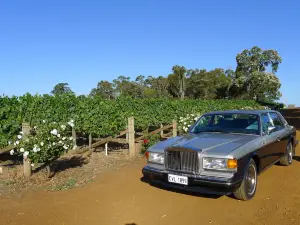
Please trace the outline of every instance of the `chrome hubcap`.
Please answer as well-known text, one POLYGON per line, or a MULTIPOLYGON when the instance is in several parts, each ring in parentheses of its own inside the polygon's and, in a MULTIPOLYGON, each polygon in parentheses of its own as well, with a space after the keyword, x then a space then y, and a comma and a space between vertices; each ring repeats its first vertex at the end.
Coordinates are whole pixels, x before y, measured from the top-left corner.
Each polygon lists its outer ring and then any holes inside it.
POLYGON ((255 167, 252 165, 251 164, 248 170, 246 178, 247 184, 247 190, 249 195, 251 195, 255 192, 256 184, 256 176, 257 176, 255 167))
POLYGON ((289 144, 288 147, 288 162, 291 163, 293 158, 293 156, 291 144, 289 144))

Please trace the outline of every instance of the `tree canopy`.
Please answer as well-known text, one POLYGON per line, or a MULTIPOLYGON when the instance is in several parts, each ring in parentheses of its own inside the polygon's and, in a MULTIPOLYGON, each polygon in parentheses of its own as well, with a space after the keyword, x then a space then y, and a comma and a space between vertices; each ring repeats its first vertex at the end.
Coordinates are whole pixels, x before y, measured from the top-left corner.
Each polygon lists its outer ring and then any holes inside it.
MULTIPOLYGON (((249 49, 245 49, 236 55, 236 61, 237 65, 235 70, 230 69, 218 68, 210 70, 194 68, 187 68, 181 65, 174 65, 171 69, 171 73, 165 76, 160 76, 159 77, 138 75, 135 79, 125 76, 120 76, 111 82, 104 80, 99 81, 96 87, 91 90, 90 95, 99 97, 105 99, 113 99, 119 96, 128 96, 136 98, 148 98, 189 99, 248 99, 269 102, 273 102, 277 100, 281 97, 280 89, 281 85, 276 73, 282 60, 277 51, 270 49, 264 50, 256 46, 249 49)), ((52 93, 57 94, 71 91, 66 83, 57 84, 52 93)))
POLYGON ((58 83, 51 92, 54 95, 58 95, 66 93, 73 93, 73 92, 69 86, 69 84, 67 83, 58 83))

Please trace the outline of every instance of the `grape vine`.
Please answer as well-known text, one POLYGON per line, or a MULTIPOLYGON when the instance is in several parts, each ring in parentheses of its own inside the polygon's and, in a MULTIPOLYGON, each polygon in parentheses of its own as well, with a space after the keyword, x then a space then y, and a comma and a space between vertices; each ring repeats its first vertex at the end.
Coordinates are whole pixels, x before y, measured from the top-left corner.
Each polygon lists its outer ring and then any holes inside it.
POLYGON ((120 98, 113 100, 104 100, 96 97, 84 96, 76 96, 72 94, 66 94, 57 96, 47 95, 34 95, 26 94, 19 97, 10 97, 4 96, 0 97, 0 148, 8 145, 8 142, 20 132, 22 122, 27 122, 34 126, 39 126, 43 120, 49 121, 64 122, 73 119, 75 123, 76 132, 84 134, 91 134, 95 136, 100 136, 115 135, 126 128, 127 118, 131 116, 135 116, 135 128, 145 130, 148 126, 158 126, 161 124, 167 124, 171 123, 173 119, 178 119, 182 116, 192 113, 203 113, 209 111, 235 109, 240 109, 244 107, 261 108, 259 104, 254 101, 242 100, 186 100, 146 99, 120 98))

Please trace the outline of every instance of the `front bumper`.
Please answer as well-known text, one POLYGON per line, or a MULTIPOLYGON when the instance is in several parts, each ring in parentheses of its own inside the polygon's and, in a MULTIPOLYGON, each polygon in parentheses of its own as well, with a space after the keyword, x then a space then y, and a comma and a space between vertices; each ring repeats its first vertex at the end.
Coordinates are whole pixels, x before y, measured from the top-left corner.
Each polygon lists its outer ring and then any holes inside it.
MULTIPOLYGON (((234 192, 241 184, 242 180, 232 181, 232 179, 223 179, 212 177, 197 177, 190 175, 186 175, 188 178, 188 185, 175 184, 168 181, 168 171, 161 171, 148 166, 145 166, 142 170, 145 179, 150 183, 154 183, 168 187, 178 189, 190 191, 194 192, 198 192, 210 194, 228 195, 234 192)), ((171 174, 181 175, 183 174, 178 173, 171 172, 171 174)))

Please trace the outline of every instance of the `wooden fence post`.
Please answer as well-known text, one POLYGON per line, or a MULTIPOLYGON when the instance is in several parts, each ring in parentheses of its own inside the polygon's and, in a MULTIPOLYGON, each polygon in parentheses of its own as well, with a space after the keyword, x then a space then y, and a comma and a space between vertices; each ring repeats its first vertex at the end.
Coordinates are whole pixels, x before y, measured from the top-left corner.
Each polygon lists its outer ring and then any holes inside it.
POLYGON ((135 156, 135 136, 134 121, 134 117, 129 117, 128 120, 128 135, 129 151, 129 155, 131 156, 135 156))
MULTIPOLYGON (((26 158, 25 160, 23 157, 23 173, 26 178, 27 178, 31 177, 32 173, 32 169, 30 159, 26 158)), ((29 123, 22 123, 22 127, 23 137, 24 139, 28 134, 29 136, 30 132, 31 128, 29 123)))
POLYGON ((77 140, 76 142, 77 137, 76 136, 76 132, 74 127, 72 127, 72 131, 73 143, 74 146, 77 146, 77 140))
POLYGON ((90 132, 89 137, 89 150, 93 149, 92 148, 92 136, 90 132))
POLYGON ((30 132, 31 128, 29 123, 22 123, 22 128, 23 136, 26 136, 30 134, 30 132))
POLYGON ((177 135, 177 121, 175 120, 174 119, 172 123, 173 125, 173 137, 176 137, 177 135))
MULTIPOLYGON (((161 137, 163 137, 164 132, 163 129, 160 133, 161 137)), ((163 128, 163 124, 162 125, 161 123, 160 128, 163 128)))
POLYGON ((126 142, 128 143, 129 138, 128 131, 128 124, 126 127, 127 132, 126 133, 126 142))

